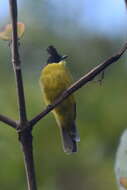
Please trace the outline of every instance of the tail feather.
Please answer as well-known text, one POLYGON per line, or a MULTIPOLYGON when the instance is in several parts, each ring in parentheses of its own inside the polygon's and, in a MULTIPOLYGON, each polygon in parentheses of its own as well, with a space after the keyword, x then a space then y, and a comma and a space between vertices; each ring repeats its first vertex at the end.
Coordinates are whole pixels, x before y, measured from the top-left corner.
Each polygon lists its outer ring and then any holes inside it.
POLYGON ((75 123, 74 122, 71 126, 70 131, 70 133, 74 141, 75 140, 76 142, 80 142, 80 137, 77 130, 75 123))
POLYGON ((79 142, 79 136, 77 135, 77 131, 75 125, 74 123, 70 129, 67 128, 69 127, 62 127, 61 130, 61 134, 63 143, 63 147, 64 151, 65 152, 69 154, 76 152, 77 152, 77 143, 75 142, 79 142))

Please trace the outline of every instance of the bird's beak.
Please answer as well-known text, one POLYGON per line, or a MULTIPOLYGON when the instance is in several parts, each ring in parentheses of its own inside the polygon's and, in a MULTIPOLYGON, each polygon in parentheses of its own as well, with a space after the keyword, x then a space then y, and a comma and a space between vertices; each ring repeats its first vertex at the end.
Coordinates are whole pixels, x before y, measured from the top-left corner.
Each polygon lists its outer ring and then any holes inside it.
POLYGON ((61 57, 61 60, 65 60, 64 59, 68 58, 68 55, 65 55, 61 57))

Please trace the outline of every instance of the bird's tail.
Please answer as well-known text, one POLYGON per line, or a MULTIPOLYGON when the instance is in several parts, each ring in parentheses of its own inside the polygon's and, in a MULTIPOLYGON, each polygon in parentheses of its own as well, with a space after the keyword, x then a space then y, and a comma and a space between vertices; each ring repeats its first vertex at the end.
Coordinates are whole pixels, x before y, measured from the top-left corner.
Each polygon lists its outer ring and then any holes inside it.
POLYGON ((65 151, 68 155, 69 154, 76 152, 77 152, 77 142, 81 141, 80 140, 78 133, 77 135, 77 130, 74 122, 71 127, 72 128, 70 128, 63 126, 61 128, 61 133, 63 144, 64 153, 65 151))

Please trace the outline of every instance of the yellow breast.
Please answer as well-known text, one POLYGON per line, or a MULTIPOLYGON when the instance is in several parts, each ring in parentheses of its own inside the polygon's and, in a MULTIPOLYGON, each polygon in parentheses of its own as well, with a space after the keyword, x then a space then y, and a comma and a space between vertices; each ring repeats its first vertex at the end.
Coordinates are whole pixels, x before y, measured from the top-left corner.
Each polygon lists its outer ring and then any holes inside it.
MULTIPOLYGON (((62 62, 56 63, 48 64, 42 71, 40 79, 40 83, 41 87, 42 87, 44 100, 47 105, 50 104, 52 104, 61 94, 64 91, 72 84, 72 77, 69 71, 66 66, 64 61, 60 61, 62 62)), ((56 119, 59 118, 61 120, 66 117, 66 118, 70 117, 69 121, 72 117, 73 120, 75 117, 75 102, 74 97, 75 96, 71 95, 56 108, 52 111, 55 115, 56 119)))
POLYGON ((51 101, 50 102, 50 103, 56 99, 60 94, 72 84, 72 79, 71 75, 65 65, 65 62, 63 61, 59 62, 61 63, 56 63, 48 64, 42 71, 40 79, 41 85, 46 95, 46 99, 51 101))

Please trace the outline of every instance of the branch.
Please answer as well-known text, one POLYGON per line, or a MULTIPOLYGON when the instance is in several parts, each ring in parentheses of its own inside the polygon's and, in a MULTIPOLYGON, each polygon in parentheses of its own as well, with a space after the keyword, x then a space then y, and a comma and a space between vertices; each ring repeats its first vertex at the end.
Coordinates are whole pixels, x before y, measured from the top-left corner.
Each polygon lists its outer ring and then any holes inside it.
POLYGON ((12 24, 12 49, 11 47, 12 51, 12 60, 13 68, 15 73, 17 89, 18 99, 19 110, 20 116, 20 123, 25 123, 27 121, 26 110, 25 101, 24 92, 22 76, 20 60, 18 47, 19 45, 17 33, 17 1, 15 0, 9 0, 10 4, 10 8, 12 24))
POLYGON ((15 121, 3 115, 0 115, 0 121, 1 121, 7 124, 13 128, 15 128, 16 129, 18 125, 15 121))
MULTIPOLYGON (((17 0, 9 0, 10 4, 10 8, 12 24, 12 48, 11 46, 12 54, 12 61, 13 67, 15 74, 17 88, 18 102, 20 118, 19 124, 18 128, 22 129, 29 124, 27 121, 26 109, 24 93, 23 83, 21 67, 19 52, 19 45, 17 33, 17 0)), ((28 190, 37 190, 36 183, 35 172, 34 168, 33 153, 32 140, 31 129, 29 126, 29 128, 23 131, 18 133, 19 137, 19 140, 21 144, 24 155, 24 161, 26 174, 27 178, 28 190)))
POLYGON ((51 105, 47 106, 47 108, 42 112, 37 115, 31 120, 29 122, 31 127, 32 126, 33 126, 40 120, 45 116, 57 106, 70 95, 75 92, 80 88, 86 84, 90 81, 92 81, 97 75, 103 71, 110 65, 120 59, 121 56, 123 55, 127 48, 127 43, 125 43, 125 45, 114 55, 110 57, 106 60, 100 64, 98 65, 85 75, 82 77, 77 81, 61 94, 61 96, 51 105))
POLYGON ((125 0, 126 8, 127 6, 127 0, 125 0))
POLYGON ((22 146, 22 150, 24 154, 24 161, 26 173, 28 186, 28 190, 37 190, 36 181, 35 172, 34 165, 33 154, 32 139, 31 129, 29 130, 29 129, 21 132, 19 132, 19 141, 20 141, 22 146))

